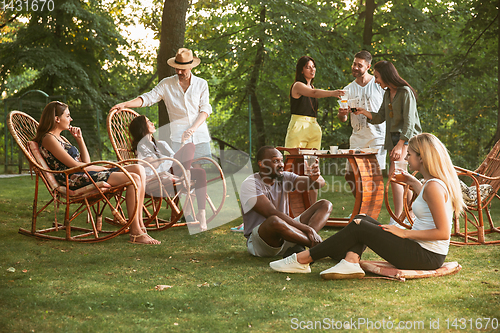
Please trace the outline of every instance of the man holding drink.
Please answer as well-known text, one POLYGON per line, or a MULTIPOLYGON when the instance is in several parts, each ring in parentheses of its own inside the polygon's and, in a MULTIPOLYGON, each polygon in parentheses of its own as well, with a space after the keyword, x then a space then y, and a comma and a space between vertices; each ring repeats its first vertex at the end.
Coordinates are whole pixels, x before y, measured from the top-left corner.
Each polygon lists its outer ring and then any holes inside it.
MULTIPOLYGON (((385 124, 381 124, 373 125, 367 122, 367 117, 363 115, 356 115, 352 112, 358 107, 374 112, 378 112, 382 103, 384 91, 379 85, 375 83, 375 78, 367 72, 371 66, 372 55, 367 51, 364 50, 356 53, 351 68, 352 74, 356 79, 344 88, 349 101, 342 103, 339 109, 338 119, 343 122, 347 121, 349 115, 350 117, 353 130, 350 140, 350 149, 362 148, 373 148, 378 149, 377 160, 381 170, 384 170, 386 165, 386 150, 384 149, 385 131, 385 124)), ((354 174, 347 163, 345 177, 351 187, 354 194, 355 192, 354 174)))
POLYGON ((247 249, 250 254, 259 257, 270 257, 278 255, 286 256, 304 250, 304 246, 311 247, 323 242, 317 232, 323 228, 326 223, 332 209, 332 204, 328 201, 323 199, 317 201, 300 215, 294 218, 289 216, 289 193, 295 190, 302 191, 321 188, 325 185, 325 181, 321 175, 317 158, 312 159, 306 167, 306 176, 300 176, 291 172, 284 171, 283 157, 280 151, 271 146, 265 146, 260 148, 256 155, 259 171, 244 180, 239 194, 242 208, 244 227, 244 235, 247 239, 247 249))

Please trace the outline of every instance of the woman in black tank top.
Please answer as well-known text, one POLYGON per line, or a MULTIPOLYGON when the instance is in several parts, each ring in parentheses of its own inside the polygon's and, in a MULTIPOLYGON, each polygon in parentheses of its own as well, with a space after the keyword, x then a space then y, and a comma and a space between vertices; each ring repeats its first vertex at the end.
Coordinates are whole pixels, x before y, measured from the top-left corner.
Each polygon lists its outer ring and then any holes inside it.
POLYGON ((345 93, 341 90, 336 90, 332 91, 319 89, 315 89, 313 85, 316 69, 314 58, 307 56, 303 56, 297 62, 295 80, 290 89, 291 121, 290 121, 285 140, 285 147, 292 148, 300 147, 301 148, 312 148, 321 149, 321 128, 316 121, 318 106, 318 98, 333 97, 339 98, 345 93))

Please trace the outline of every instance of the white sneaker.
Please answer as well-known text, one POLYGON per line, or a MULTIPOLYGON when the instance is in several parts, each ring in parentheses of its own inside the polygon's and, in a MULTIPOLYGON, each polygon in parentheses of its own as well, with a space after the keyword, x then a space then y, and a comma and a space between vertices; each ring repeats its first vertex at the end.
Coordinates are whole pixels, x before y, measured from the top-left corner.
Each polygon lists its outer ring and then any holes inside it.
POLYGON ((310 273, 311 271, 309 264, 302 264, 298 263, 296 253, 295 253, 283 259, 271 262, 270 267, 274 270, 281 272, 290 273, 310 273))
POLYGON ((343 279, 360 278, 364 277, 365 273, 360 267, 359 263, 351 263, 343 259, 338 263, 338 264, 326 270, 321 272, 320 275, 323 279, 327 280, 338 279, 343 279))

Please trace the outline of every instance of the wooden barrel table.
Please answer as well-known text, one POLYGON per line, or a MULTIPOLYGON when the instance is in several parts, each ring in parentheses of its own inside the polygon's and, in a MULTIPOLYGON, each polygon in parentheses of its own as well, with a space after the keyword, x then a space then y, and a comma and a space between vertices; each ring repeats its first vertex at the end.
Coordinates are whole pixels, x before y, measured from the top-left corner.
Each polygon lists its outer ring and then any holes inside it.
MULTIPOLYGON (((377 219, 383 204, 384 196, 384 190, 383 177, 376 157, 376 153, 356 153, 352 150, 347 151, 349 152, 336 154, 318 154, 317 157, 321 159, 341 158, 347 160, 354 175, 356 185, 355 202, 353 210, 350 218, 334 217, 330 216, 326 225, 329 226, 342 227, 347 225, 358 214, 365 214, 377 219)), ((304 151, 310 152, 310 149, 277 147, 278 150, 287 152, 285 164, 285 171, 294 172, 299 175, 304 175, 304 151)), ((294 191, 289 194, 290 208, 290 214, 293 218, 299 215, 312 205, 309 198, 309 192, 301 192, 294 191)))

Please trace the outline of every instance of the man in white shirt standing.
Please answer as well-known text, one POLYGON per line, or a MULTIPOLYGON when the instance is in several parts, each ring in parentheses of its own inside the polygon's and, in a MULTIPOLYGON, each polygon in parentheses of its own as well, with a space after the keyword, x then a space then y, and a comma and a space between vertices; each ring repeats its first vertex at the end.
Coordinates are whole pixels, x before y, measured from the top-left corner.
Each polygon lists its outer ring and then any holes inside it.
MULTIPOLYGON (((374 112, 378 112, 382 103, 384 91, 379 85, 375 83, 375 78, 367 72, 371 66, 372 55, 367 51, 363 50, 355 54, 351 70, 355 80, 345 87, 349 100, 357 100, 357 106, 374 112)), ((385 133, 385 124, 373 125, 367 122, 367 116, 351 113, 350 107, 346 109, 339 108, 338 116, 339 120, 343 122, 347 121, 349 114, 351 119, 351 125, 353 129, 350 139, 350 149, 363 148, 374 148, 379 149, 377 156, 377 160, 381 170, 384 170, 386 165, 386 150, 384 149, 385 133)), ((355 183, 354 174, 347 163, 345 178, 351 186, 353 193, 355 193, 355 183)))
POLYGON ((212 108, 209 102, 209 91, 207 81, 192 74, 190 70, 200 64, 200 59, 194 56, 191 50, 184 48, 180 48, 175 57, 168 59, 167 64, 176 69, 176 75, 165 78, 152 90, 132 100, 118 104, 112 107, 110 111, 116 109, 146 107, 163 100, 166 106, 170 121, 170 135, 173 150, 177 151, 181 148, 182 144, 190 142, 194 143, 196 148, 194 158, 203 157, 211 157, 210 146, 211 139, 206 122, 206 120, 212 112, 212 108))

